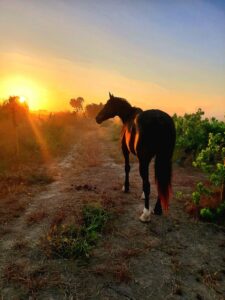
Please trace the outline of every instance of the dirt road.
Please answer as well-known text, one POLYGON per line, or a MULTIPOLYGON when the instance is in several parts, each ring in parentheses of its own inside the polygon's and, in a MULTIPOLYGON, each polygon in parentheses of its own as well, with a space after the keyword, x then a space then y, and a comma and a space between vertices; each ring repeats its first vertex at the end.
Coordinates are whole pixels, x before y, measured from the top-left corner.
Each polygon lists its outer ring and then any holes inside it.
MULTIPOLYGON (((128 195, 121 192, 124 177, 119 142, 113 142, 107 128, 97 128, 79 140, 66 158, 51 167, 55 174, 55 181, 44 187, 32 196, 26 209, 19 217, 7 224, 7 232, 1 237, 0 250, 0 261, 2 277, 0 286, 2 299, 138 299, 225 299, 225 229, 218 226, 197 221, 188 216, 184 209, 184 205, 188 200, 194 185, 200 175, 192 170, 175 167, 174 172, 174 196, 172 200, 168 216, 153 216, 150 224, 141 224, 138 218, 143 208, 143 203, 140 199, 141 193, 141 182, 138 172, 138 162, 132 162, 131 179, 131 190, 128 195), (114 207, 115 216, 109 229, 102 238, 88 260, 56 259, 51 259, 45 256, 39 242, 56 218, 63 218, 68 222, 76 222, 79 218, 79 214, 83 205, 97 200, 104 197, 114 207)), ((151 200, 154 207, 156 193, 152 172, 151 170, 152 194, 151 200)))

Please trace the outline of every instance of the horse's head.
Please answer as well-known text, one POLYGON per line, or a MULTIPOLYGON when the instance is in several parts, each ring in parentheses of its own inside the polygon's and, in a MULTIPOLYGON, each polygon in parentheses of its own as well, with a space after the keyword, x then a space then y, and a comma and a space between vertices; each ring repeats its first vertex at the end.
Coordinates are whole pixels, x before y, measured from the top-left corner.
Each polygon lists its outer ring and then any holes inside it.
POLYGON ((106 103, 102 109, 98 114, 96 117, 96 121, 99 125, 100 124, 104 121, 110 118, 112 118, 116 116, 117 112, 117 110, 115 98, 112 94, 109 93, 109 99, 106 103))

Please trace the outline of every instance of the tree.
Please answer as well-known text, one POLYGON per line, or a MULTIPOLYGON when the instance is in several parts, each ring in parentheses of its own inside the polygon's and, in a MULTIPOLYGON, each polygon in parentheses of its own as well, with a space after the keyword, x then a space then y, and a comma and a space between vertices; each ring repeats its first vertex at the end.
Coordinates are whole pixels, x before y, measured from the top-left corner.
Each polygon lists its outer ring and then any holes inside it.
POLYGON ((77 97, 79 98, 74 98, 70 99, 70 103, 69 101, 70 104, 73 108, 76 113, 81 112, 84 110, 83 107, 84 99, 81 97, 77 97))
POLYGON ((4 101, 1 107, 0 112, 1 117, 6 118, 11 117, 12 122, 14 130, 15 138, 15 152, 18 159, 19 156, 19 142, 18 125, 21 121, 27 119, 27 114, 28 116, 29 110, 28 105, 25 103, 21 103, 19 100, 19 96, 10 96, 8 100, 4 101))
POLYGON ((95 118, 99 111, 102 109, 104 105, 102 103, 98 104, 92 103, 93 104, 88 104, 85 109, 86 115, 91 118, 95 118))

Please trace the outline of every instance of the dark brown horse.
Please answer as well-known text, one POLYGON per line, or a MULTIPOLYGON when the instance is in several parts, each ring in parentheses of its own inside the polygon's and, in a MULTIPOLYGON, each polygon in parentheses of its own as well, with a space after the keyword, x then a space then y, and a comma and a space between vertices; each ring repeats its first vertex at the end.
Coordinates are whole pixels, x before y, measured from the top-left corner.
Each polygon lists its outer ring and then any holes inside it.
POLYGON ((171 117, 166 113, 160 110, 151 110, 143 111, 139 108, 131 106, 125 99, 119 98, 109 94, 110 98, 96 117, 96 122, 100 124, 107 119, 119 116, 123 123, 122 134, 122 150, 125 160, 125 180, 123 190, 128 193, 129 189, 129 175, 130 169, 129 158, 129 154, 132 153, 137 156, 139 163, 139 169, 143 184, 143 197, 145 200, 145 204, 143 212, 140 218, 141 221, 146 222, 150 221, 151 210, 149 207, 150 185, 149 178, 149 165, 153 157, 155 157, 155 178, 158 190, 158 198, 154 209, 154 213, 160 215, 162 214, 162 207, 166 212, 168 209, 168 205, 171 189, 172 157, 175 144, 176 135, 174 123, 171 117))

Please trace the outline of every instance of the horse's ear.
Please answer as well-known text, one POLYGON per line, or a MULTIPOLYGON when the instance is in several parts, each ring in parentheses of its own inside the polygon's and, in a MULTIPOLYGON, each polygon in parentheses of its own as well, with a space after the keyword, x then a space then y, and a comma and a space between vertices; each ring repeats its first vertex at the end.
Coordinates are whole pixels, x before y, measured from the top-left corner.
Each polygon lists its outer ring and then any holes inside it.
POLYGON ((109 91, 109 95, 110 99, 114 98, 113 93, 112 95, 109 91))

